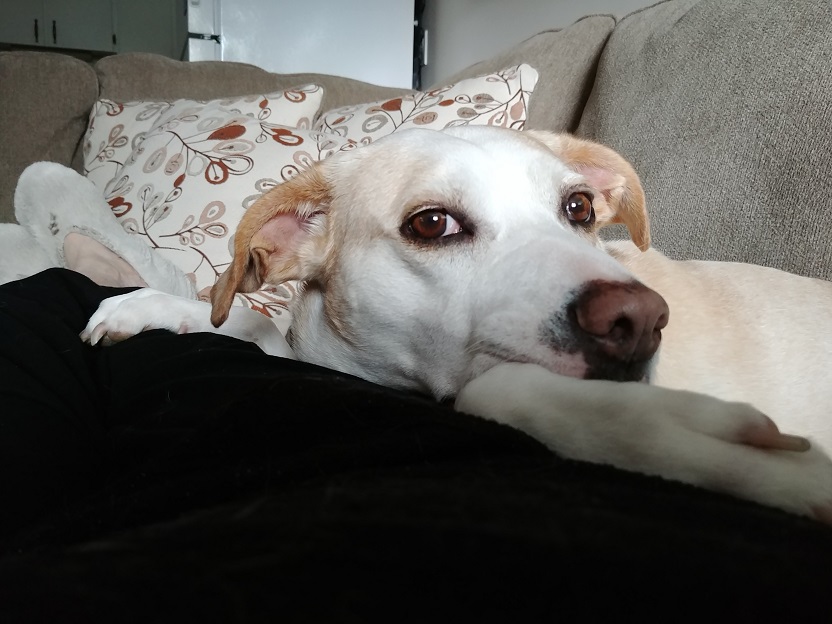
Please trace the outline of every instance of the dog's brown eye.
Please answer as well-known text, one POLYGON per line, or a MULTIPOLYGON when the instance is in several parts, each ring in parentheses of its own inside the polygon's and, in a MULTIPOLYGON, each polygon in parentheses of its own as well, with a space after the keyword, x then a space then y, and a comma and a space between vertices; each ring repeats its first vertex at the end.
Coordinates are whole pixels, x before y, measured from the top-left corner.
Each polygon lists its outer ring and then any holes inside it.
POLYGON ((590 224, 594 222, 594 211, 591 198, 588 194, 580 192, 576 192, 569 195, 563 205, 564 212, 570 221, 579 224, 590 224))
POLYGON ((411 235, 423 239, 435 239, 459 233, 462 229, 458 222, 444 210, 438 209, 429 209, 421 212, 410 218, 408 222, 408 230, 411 235))

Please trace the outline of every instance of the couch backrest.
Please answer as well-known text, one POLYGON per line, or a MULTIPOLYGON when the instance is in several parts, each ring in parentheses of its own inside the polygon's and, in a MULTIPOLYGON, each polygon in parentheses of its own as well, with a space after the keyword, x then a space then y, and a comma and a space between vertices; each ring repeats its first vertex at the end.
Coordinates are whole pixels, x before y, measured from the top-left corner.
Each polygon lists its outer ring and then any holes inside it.
POLYGON ((594 81, 596 66, 606 43, 615 26, 615 19, 608 15, 595 15, 586 17, 563 29, 544 31, 485 61, 473 65, 442 81, 443 84, 485 74, 523 63, 529 64, 539 72, 539 79, 530 103, 526 127, 562 132, 571 132, 576 129, 594 81))
POLYGON ((645 184, 656 247, 675 257, 752 262, 832 280, 832 5, 826 0, 701 0, 671 0, 627 16, 617 25, 600 59, 596 81, 577 132, 617 149, 631 161, 645 184))
POLYGON ((189 98, 199 100, 276 91, 306 84, 314 83, 324 86, 323 110, 386 98, 407 91, 400 88, 383 87, 352 79, 314 73, 292 74, 276 74, 248 64, 218 61, 182 62, 154 54, 131 53, 106 57, 97 62, 95 68, 100 85, 100 96, 122 102, 141 99, 166 99, 189 98))
POLYGON ((346 78, 317 74, 274 74, 248 64, 210 61, 188 63, 172 60, 159 55, 138 53, 109 56, 98 61, 94 67, 66 55, 27 51, 23 52, 0 52, 0 196, 0 222, 14 222, 13 195, 18 177, 25 167, 38 160, 49 160, 72 166, 78 171, 82 170, 82 139, 91 109, 99 96, 119 101, 189 98, 212 99, 227 96, 270 92, 314 82, 325 87, 322 110, 392 97, 407 90, 379 86, 346 78))
POLYGON ((1 52, 0 57, 0 222, 13 222, 13 194, 19 174, 31 163, 40 160, 50 160, 66 164, 70 163, 87 125, 89 112, 98 94, 98 87, 95 73, 89 65, 72 57, 55 53, 1 52))

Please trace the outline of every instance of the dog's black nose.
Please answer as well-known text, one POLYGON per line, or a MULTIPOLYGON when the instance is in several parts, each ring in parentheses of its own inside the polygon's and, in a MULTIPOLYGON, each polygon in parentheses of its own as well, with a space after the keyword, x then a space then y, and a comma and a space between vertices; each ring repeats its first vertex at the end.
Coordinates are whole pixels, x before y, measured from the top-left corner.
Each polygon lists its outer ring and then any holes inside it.
POLYGON ((588 283, 573 301, 574 318, 580 331, 589 337, 602 356, 624 363, 646 362, 657 352, 661 339, 661 330, 667 325, 669 314, 667 303, 658 293, 637 282, 615 282, 598 280, 588 283))

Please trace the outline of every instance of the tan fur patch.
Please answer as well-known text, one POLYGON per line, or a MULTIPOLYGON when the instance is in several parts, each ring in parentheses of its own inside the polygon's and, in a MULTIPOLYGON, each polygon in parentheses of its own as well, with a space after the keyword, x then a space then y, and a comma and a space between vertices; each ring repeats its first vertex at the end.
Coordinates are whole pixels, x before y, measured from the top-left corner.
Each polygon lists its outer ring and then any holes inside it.
POLYGON ((622 191, 617 198, 614 193, 604 193, 608 210, 596 210, 599 226, 603 226, 609 223, 623 223, 627 228, 633 242, 643 251, 650 247, 650 228, 645 196, 638 176, 630 164, 613 150, 605 146, 564 134, 556 134, 544 131, 528 130, 523 133, 545 145, 567 164, 576 168, 585 167, 595 167, 619 174, 623 177, 622 191))
MULTIPOLYGON (((249 292, 257 289, 265 282, 281 282, 289 279, 286 275, 296 271, 303 263, 292 257, 284 257, 281 262, 275 262, 279 255, 270 243, 258 235, 269 220, 282 213, 296 213, 302 219, 307 219, 315 212, 328 207, 331 199, 331 190, 322 170, 323 165, 316 165, 294 178, 274 188, 260 198, 247 210, 240 223, 235 234, 233 259, 227 270, 220 277, 211 292, 212 310, 211 321, 216 328, 226 320, 235 294, 239 292, 249 292)), ((307 275, 291 275, 296 279, 308 279, 307 275)))

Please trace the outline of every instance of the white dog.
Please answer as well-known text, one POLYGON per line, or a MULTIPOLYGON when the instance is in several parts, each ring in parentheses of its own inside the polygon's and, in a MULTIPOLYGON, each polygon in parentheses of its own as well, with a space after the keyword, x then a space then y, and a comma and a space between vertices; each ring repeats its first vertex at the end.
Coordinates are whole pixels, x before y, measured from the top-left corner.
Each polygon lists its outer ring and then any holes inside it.
POLYGON ((438 132, 417 130, 395 134, 367 147, 329 159, 269 192, 250 208, 235 234, 235 258, 212 292, 213 307, 146 289, 104 301, 81 336, 92 343, 122 339, 148 328, 220 332, 257 342, 266 352, 313 362, 392 387, 422 391, 440 399, 455 398, 456 409, 506 423, 529 433, 562 455, 684 481, 832 522, 832 464, 820 447, 832 448, 828 412, 832 404, 832 383, 817 378, 832 368, 832 284, 747 265, 672 262, 649 248, 649 229, 640 182, 630 166, 610 149, 566 136, 463 126, 438 132), (307 284, 294 305, 288 347, 269 320, 245 308, 230 308, 235 293, 293 279, 307 284), (603 245, 595 234, 600 226, 624 222, 634 242, 603 245), (811 435, 814 440, 784 434, 752 404, 792 430, 811 435))

